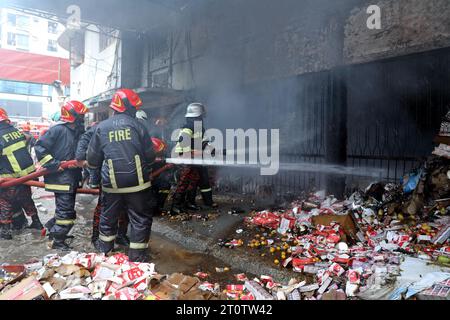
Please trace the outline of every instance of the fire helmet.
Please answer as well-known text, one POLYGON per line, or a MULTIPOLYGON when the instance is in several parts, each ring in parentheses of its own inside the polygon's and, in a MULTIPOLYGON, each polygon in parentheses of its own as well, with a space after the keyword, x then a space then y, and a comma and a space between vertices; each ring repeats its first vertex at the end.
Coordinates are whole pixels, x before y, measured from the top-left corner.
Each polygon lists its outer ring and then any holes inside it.
POLYGON ((120 113, 123 113, 128 110, 134 108, 135 110, 139 110, 143 103, 138 94, 134 91, 130 89, 119 89, 114 95, 111 102, 110 107, 114 110, 120 113))
POLYGON ((164 151, 165 150, 167 146, 166 146, 165 142, 158 138, 154 137, 151 138, 153 146, 153 147, 156 153, 160 153, 164 151))
POLYGON ((31 127, 29 123, 25 123, 27 124, 22 125, 22 131, 27 132, 31 131, 31 127))
POLYGON ((70 123, 74 123, 77 119, 82 117, 83 116, 88 112, 88 108, 82 103, 78 101, 73 100, 66 103, 65 103, 61 109, 61 116, 60 120, 64 122, 70 123))
POLYGON ((2 108, 0 108, 0 122, 4 121, 9 122, 10 122, 7 112, 2 108))
POLYGON ((136 113, 136 118, 142 120, 147 120, 148 118, 146 112, 142 110, 138 110, 136 113))
POLYGON ((193 103, 189 105, 188 104, 187 111, 185 117, 188 118, 196 118, 201 116, 205 114, 206 112, 205 107, 203 104, 199 103, 193 103))

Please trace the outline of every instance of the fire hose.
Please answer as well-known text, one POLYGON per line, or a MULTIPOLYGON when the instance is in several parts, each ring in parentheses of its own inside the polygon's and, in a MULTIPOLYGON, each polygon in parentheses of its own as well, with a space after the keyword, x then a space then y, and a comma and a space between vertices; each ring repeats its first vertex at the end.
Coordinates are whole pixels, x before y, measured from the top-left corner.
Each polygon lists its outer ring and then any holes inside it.
MULTIPOLYGON (((0 179, 0 188, 7 188, 23 184, 26 185, 41 188, 45 188, 45 184, 43 182, 35 181, 34 180, 40 177, 52 173, 46 169, 42 169, 30 174, 23 177, 17 178, 12 178, 0 179)), ((150 179, 152 180, 159 176, 165 171, 171 169, 175 164, 167 164, 160 168, 161 169, 156 170, 150 175, 150 179)), ((88 194, 97 195, 100 193, 99 189, 87 189, 79 188, 76 193, 83 194, 88 194)), ((61 163, 61 168, 66 169, 72 167, 77 166, 77 160, 72 160, 61 163)))

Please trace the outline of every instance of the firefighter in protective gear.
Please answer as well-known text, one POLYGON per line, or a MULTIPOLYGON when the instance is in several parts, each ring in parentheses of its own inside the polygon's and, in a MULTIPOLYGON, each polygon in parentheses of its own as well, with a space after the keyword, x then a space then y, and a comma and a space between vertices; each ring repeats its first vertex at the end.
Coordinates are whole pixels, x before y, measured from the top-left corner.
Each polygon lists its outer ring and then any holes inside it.
MULTIPOLYGON (((97 123, 93 123, 81 137, 79 141, 75 157, 78 162, 78 166, 85 168, 86 166, 86 159, 88 147, 98 125, 97 123)), ((128 217, 123 210, 119 220, 119 228, 118 235, 115 242, 120 245, 127 246, 129 245, 129 240, 126 234, 128 227, 128 217)), ((101 199, 103 197, 99 196, 97 205, 94 211, 92 235, 91 240, 94 245, 99 238, 99 227, 102 204, 101 199)), ((93 189, 97 189, 100 188, 101 182, 100 169, 93 169, 87 168, 89 175, 88 186, 93 189)))
POLYGON ((146 128, 149 135, 152 136, 152 129, 150 124, 148 120, 148 117, 146 112, 142 110, 138 110, 136 113, 136 119, 146 128))
POLYGON ((46 225, 50 232, 50 238, 53 239, 53 249, 71 250, 65 241, 76 220, 75 202, 77 189, 81 180, 81 169, 75 166, 71 168, 64 170, 60 168, 62 162, 74 159, 79 139, 84 132, 84 117, 88 110, 84 104, 78 101, 69 101, 62 106, 61 111, 61 121, 52 126, 37 142, 35 146, 35 152, 40 165, 52 172, 44 178, 46 190, 54 193, 56 207, 55 218, 50 220, 46 225))
MULTIPOLYGON (((173 174, 173 170, 170 169, 163 172, 152 181, 152 190, 156 199, 156 209, 154 213, 155 216, 159 216, 163 213, 165 203, 170 193, 171 187, 171 182, 170 176, 173 174)), ((165 142, 158 138, 154 137, 151 138, 154 151, 158 157, 162 158, 166 156, 167 146, 165 142)), ((152 171, 156 171, 164 167, 166 163, 162 159, 151 165, 152 171)))
MULTIPOLYGON (((212 191, 207 168, 203 166, 191 165, 187 165, 182 167, 180 178, 173 199, 171 214, 176 215, 181 213, 184 207, 191 210, 198 210, 200 209, 195 202, 197 187, 197 180, 204 203, 207 207, 214 208, 218 206, 213 202, 212 191), (189 187, 194 183, 194 187, 189 187)), ((205 108, 203 104, 199 103, 192 103, 187 107, 187 111, 185 116, 186 120, 186 124, 181 129, 179 138, 175 150, 180 156, 187 154, 191 155, 195 152, 202 152, 207 145, 207 141, 204 137, 205 130, 203 124, 203 118, 205 114, 205 108), (195 132, 197 127, 196 122, 201 128, 201 132, 195 132), (195 150, 195 146, 201 146, 202 150, 195 150)))
MULTIPOLYGON (((0 107, 0 178, 17 178, 25 176, 35 171, 35 167, 26 145, 26 137, 18 130, 12 126, 5 110, 0 107)), ((24 210, 27 215, 31 217, 32 223, 29 228, 41 230, 43 227, 38 216, 37 210, 31 196, 31 190, 30 186, 20 185, 12 187, 0 189, 0 239, 12 239, 11 226, 14 212, 20 213, 24 210)))
POLYGON ((136 118, 136 112, 142 106, 142 102, 138 94, 129 89, 120 89, 114 95, 110 106, 114 111, 113 116, 99 124, 89 145, 87 156, 88 166, 92 168, 101 168, 102 184, 102 211, 100 219, 100 235, 95 247, 100 251, 108 254, 113 248, 117 233, 118 221, 121 211, 126 209, 130 224, 130 242, 128 254, 131 261, 140 262, 149 261, 148 244, 151 230, 153 209, 156 204, 150 190, 151 185, 150 178, 150 164, 155 160, 155 154, 149 143, 150 137, 146 129, 136 118))

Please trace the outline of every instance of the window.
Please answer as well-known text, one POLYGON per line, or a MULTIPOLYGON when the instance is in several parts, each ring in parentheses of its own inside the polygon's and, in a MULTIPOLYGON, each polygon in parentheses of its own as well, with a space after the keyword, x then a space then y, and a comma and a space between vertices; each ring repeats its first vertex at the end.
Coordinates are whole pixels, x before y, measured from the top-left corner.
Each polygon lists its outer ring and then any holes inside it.
POLYGON ((19 28, 28 30, 30 25, 30 18, 26 16, 18 15, 16 17, 16 27, 19 28))
POLYGON ((16 34, 8 32, 7 37, 7 44, 10 46, 16 46, 16 34))
POLYGON ((111 28, 101 28, 99 31, 99 50, 100 52, 104 50, 112 44, 114 40, 114 32, 115 30, 111 28))
POLYGON ((16 46, 19 49, 28 50, 29 48, 29 36, 27 35, 20 34, 16 34, 17 43, 16 46))
POLYGON ((39 84, 23 82, 0 80, 0 92, 5 93, 16 94, 29 95, 42 96, 43 92, 43 85, 39 84))
POLYGON ((58 50, 57 45, 57 41, 55 40, 48 40, 48 46, 47 50, 51 52, 57 52, 58 50))
POLYGON ((9 12, 7 16, 8 26, 15 27, 16 27, 16 15, 10 13, 9 12))
POLYGON ((48 33, 53 34, 57 34, 58 30, 58 23, 49 21, 48 24, 48 33))

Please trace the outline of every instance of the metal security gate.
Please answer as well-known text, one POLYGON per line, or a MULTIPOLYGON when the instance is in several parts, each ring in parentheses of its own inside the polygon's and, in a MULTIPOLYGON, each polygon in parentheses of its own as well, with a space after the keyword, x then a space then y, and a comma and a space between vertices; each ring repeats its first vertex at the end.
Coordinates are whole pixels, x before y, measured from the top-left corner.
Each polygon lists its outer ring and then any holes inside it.
MULTIPOLYGON (((374 180, 397 181, 430 154, 433 148, 433 137, 437 134, 441 120, 450 106, 450 50, 446 49, 359 65, 349 66, 345 70, 347 93, 347 144, 347 166, 354 167, 382 169, 382 173, 377 179, 358 176, 347 176, 346 183, 348 189, 362 187, 374 180)), ((247 87, 242 94, 245 98, 246 115, 250 115, 245 118, 246 128, 280 128, 280 161, 287 163, 324 163, 325 151, 324 135, 326 122, 326 113, 332 102, 330 91, 330 72, 321 72, 292 78, 267 82, 247 87)), ((231 169, 220 169, 221 182, 219 186, 225 190, 250 193, 258 191, 258 186, 267 185, 274 187, 276 192, 297 194, 303 190, 324 188, 325 172, 280 171, 278 175, 271 177, 259 177, 258 171, 231 169)))

